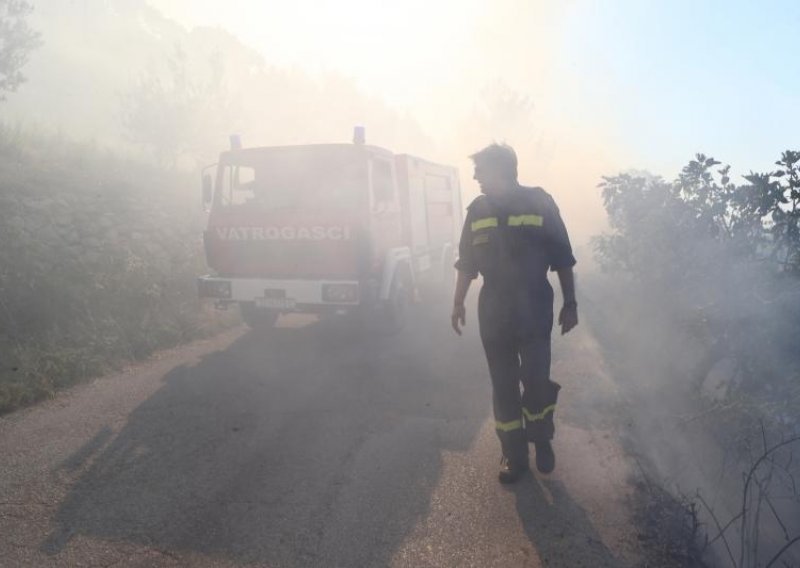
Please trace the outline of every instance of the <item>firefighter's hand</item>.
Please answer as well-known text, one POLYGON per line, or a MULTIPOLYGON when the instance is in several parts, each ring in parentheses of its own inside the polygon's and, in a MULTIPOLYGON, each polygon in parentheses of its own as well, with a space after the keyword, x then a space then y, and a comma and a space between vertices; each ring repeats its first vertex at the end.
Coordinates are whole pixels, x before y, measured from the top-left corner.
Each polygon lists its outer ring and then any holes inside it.
POLYGON ((451 324, 454 330, 459 336, 462 335, 461 326, 464 326, 466 323, 466 312, 464 304, 454 304, 451 319, 451 324))
POLYGON ((564 304, 559 314, 558 322, 561 327, 561 334, 564 335, 578 325, 577 303, 573 302, 569 302, 564 304))

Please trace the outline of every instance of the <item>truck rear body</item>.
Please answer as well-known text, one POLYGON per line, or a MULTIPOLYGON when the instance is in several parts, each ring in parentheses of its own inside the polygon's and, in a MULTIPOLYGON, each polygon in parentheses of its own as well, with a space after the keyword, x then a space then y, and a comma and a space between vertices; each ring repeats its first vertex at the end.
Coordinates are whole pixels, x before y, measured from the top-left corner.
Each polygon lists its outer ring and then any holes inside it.
POLYGON ((392 290, 391 283, 398 266, 407 261, 412 279, 431 265, 431 255, 440 257, 454 241, 455 215, 460 215, 456 170, 438 165, 446 175, 425 176, 419 173, 436 165, 406 156, 395 156, 385 149, 361 144, 321 144, 314 145, 237 149, 222 153, 217 169, 204 241, 208 266, 215 272, 199 279, 200 296, 216 299, 219 305, 238 303, 270 310, 324 312, 350 310, 358 306, 379 304, 392 290))

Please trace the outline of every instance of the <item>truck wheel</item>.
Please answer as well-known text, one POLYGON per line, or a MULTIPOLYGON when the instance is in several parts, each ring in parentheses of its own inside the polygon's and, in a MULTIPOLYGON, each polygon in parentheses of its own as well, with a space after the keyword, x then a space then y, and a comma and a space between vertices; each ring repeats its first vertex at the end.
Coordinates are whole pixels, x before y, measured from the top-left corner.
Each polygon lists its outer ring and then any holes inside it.
POLYGON ((455 287, 456 272, 453 264, 454 260, 451 252, 445 252, 437 263, 431 267, 430 274, 422 291, 421 297, 426 306, 426 309, 438 315, 442 309, 448 309, 452 301, 455 287))
POLYGON ((451 300, 455 289, 456 271, 454 265, 455 259, 453 253, 450 252, 443 255, 441 270, 441 280, 440 291, 443 296, 445 301, 444 305, 448 305, 451 300))
POLYGON ((412 302, 413 294, 411 277, 407 267, 400 267, 394 277, 391 285, 389 297, 385 302, 384 307, 384 318, 386 331, 392 333, 396 333, 403 329, 407 323, 408 315, 412 302))
POLYGON ((245 323, 254 331, 263 332, 273 329, 279 315, 279 312, 272 310, 261 308, 257 308, 253 302, 240 302, 240 308, 241 316, 245 323))

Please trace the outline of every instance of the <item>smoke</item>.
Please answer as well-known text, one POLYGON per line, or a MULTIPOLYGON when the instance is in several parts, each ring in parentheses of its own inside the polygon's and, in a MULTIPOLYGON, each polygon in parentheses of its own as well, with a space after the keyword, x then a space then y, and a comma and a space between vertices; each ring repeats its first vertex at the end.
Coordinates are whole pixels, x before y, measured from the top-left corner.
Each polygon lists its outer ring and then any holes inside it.
MULTIPOLYGON (((627 431, 633 449, 676 495, 700 493, 723 525, 737 516, 744 506, 755 511, 770 495, 795 496, 792 478, 797 466, 787 466, 787 472, 756 470, 754 488, 743 503, 742 479, 767 448, 797 433, 799 361, 792 338, 797 336, 799 286, 794 270, 778 261, 780 234, 762 220, 769 211, 783 211, 779 189, 784 186, 773 185, 773 193, 758 193, 758 175, 746 177, 753 185, 732 186, 728 168, 720 168, 721 183, 711 171, 718 163, 701 155, 682 171, 679 181, 670 184, 654 176, 622 175, 608 179, 604 191, 614 231, 594 241, 605 274, 592 275, 584 288, 585 306, 593 331, 605 348, 631 418, 627 431), (748 197, 760 205, 750 210, 748 197)), ((794 534, 800 528, 793 523, 793 505, 784 500, 773 506, 773 516, 752 515, 745 530, 734 522, 725 536, 732 542, 746 539, 745 549, 767 555, 786 534, 794 534)), ((711 513, 703 508, 700 518, 708 524, 710 538, 717 534, 711 513)), ((793 447, 783 452, 775 463, 790 464, 793 447)))
POLYGON ((542 186, 555 196, 577 244, 604 227, 604 215, 595 185, 602 174, 620 166, 619 152, 606 140, 598 144, 603 118, 571 93, 576 83, 559 49, 572 16, 570 9, 543 2, 439 3, 413 2, 391 18, 363 3, 297 5, 279 9, 254 2, 238 1, 221 9, 219 4, 162 0, 84 1, 38 5, 30 23, 43 34, 44 46, 34 53, 25 71, 30 81, 0 109, 1 117, 68 133, 71 137, 95 140, 118 151, 138 152, 191 168, 210 163, 235 131, 248 146, 349 141, 353 125, 366 125, 368 143, 458 166, 461 173, 464 204, 479 193, 467 156, 492 141, 504 141, 518 150, 522 183, 542 186), (171 107, 171 117, 184 116, 180 123, 139 112, 144 127, 131 118, 137 100, 171 107), (150 147, 146 137, 168 143, 182 123, 187 133, 172 142, 176 150, 150 147))
MULTIPOLYGON (((269 3, 245 0, 222 3, 184 0, 84 0, 38 4, 30 22, 45 41, 24 70, 29 81, 0 106, 4 121, 32 124, 192 172, 214 160, 233 132, 240 134, 246 146, 348 142, 354 125, 365 125, 368 143, 459 167, 464 204, 478 193, 467 156, 492 141, 503 141, 517 149, 521 183, 542 186, 556 198, 577 250, 585 308, 621 382, 634 420, 631 433, 661 476, 688 491, 702 486, 721 511, 734 511, 739 470, 726 459, 742 449, 724 435, 735 412, 770 403, 769 416, 779 425, 790 422, 791 407, 780 405, 783 385, 798 374, 788 354, 798 317, 795 282, 752 260, 744 262, 714 239, 692 233, 668 232, 671 238, 628 241, 629 253, 637 255, 638 275, 615 268, 606 276, 590 274, 589 238, 609 228, 597 183, 603 175, 637 164, 657 170, 676 165, 676 146, 748 139, 749 129, 728 127, 719 88, 681 89, 674 107, 666 68, 693 63, 680 84, 702 85, 707 66, 680 41, 682 57, 672 58, 670 48, 657 49, 658 72, 646 68, 646 80, 633 83, 631 69, 642 64, 630 56, 637 26, 664 39, 667 32, 652 29, 652 15, 628 2, 614 10, 590 3, 517 0, 432 2, 413 0, 394 11, 369 1, 269 3), (707 134, 700 122, 708 113, 725 126, 707 134), (616 20, 628 9, 634 22, 617 35, 616 20)), ((675 220, 654 204, 640 227, 668 228, 675 220)), ((710 49, 710 36, 685 33, 691 46, 710 49)), ((796 133, 796 114, 786 117, 785 132, 796 133)), ((707 20, 680 18, 680 25, 711 25, 707 20)), ((735 97, 751 109, 747 90, 735 97)))

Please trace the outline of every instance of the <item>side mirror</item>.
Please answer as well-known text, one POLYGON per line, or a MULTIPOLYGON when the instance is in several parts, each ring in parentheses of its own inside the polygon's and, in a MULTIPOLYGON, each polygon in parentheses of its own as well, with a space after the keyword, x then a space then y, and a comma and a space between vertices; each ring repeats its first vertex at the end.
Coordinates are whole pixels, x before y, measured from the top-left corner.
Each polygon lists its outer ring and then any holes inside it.
POLYGON ((203 205, 208 204, 212 201, 213 195, 212 183, 212 179, 210 174, 205 173, 202 177, 202 189, 203 205))

